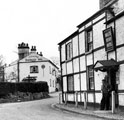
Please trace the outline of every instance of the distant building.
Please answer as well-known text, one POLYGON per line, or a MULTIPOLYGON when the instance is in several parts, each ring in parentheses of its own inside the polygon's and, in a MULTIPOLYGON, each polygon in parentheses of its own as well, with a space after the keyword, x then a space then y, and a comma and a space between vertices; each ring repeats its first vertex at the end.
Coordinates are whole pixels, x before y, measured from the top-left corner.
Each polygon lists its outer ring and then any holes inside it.
POLYGON ((112 90, 116 92, 115 101, 116 107, 120 106, 124 107, 124 0, 100 0, 100 10, 94 14, 89 18, 77 26, 78 30, 73 33, 59 43, 60 53, 60 62, 61 70, 62 78, 61 76, 62 82, 62 97, 64 102, 66 97, 67 98, 67 102, 75 102, 76 98, 75 97, 75 92, 78 92, 78 102, 83 103, 84 99, 86 99, 88 103, 94 105, 94 106, 99 105, 102 97, 101 90, 102 80, 107 74, 108 78, 108 82, 112 85, 112 90), (84 97, 84 92, 88 93, 87 94, 86 98, 85 98, 84 97))
POLYGON ((4 66, 1 66, 0 69, 0 82, 4 82, 4 66))
POLYGON ((49 88, 49 92, 54 92, 56 89, 56 79, 58 72, 58 67, 52 62, 48 59, 44 57, 42 53, 38 54, 36 50, 36 46, 32 46, 31 49, 31 51, 29 51, 30 49, 28 45, 29 44, 22 43, 18 45, 18 50, 19 60, 17 60, 11 63, 9 66, 5 67, 5 81, 12 82, 34 82, 43 81, 47 81, 49 88))

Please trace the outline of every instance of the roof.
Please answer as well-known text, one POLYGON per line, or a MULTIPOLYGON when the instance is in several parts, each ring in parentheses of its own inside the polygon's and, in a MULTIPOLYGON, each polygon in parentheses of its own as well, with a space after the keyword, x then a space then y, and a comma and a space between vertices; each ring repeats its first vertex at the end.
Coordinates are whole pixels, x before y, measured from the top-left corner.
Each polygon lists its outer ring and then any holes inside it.
POLYGON ((96 70, 102 70, 100 71, 105 70, 106 70, 110 68, 116 69, 114 68, 118 67, 119 63, 118 65, 118 62, 113 59, 109 60, 100 60, 95 63, 94 68, 96 70))
POLYGON ((109 2, 110 3, 105 6, 105 7, 94 14, 86 20, 77 26, 79 28, 80 28, 84 25, 91 21, 91 20, 95 18, 101 14, 108 8, 113 4, 119 0, 111 0, 113 1, 109 2))
POLYGON ((71 39, 77 35, 78 33, 78 31, 73 32, 70 36, 69 36, 63 40, 59 43, 57 44, 60 45, 71 39))
POLYGON ((13 65, 17 65, 19 63, 25 63, 38 62, 48 62, 52 64, 52 65, 58 69, 59 69, 52 61, 48 59, 43 56, 40 55, 35 52, 33 53, 31 53, 27 56, 20 60, 16 60, 10 64, 9 65, 8 67, 13 65))

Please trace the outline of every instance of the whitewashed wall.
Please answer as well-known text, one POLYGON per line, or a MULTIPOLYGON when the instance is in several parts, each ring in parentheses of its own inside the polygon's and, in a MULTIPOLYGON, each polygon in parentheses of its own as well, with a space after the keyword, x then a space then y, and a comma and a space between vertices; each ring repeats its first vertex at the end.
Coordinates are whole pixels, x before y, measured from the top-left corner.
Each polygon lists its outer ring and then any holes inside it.
POLYGON ((94 52, 94 63, 96 63, 96 61, 101 60, 107 60, 107 55, 105 49, 101 49, 101 50, 94 52))
POLYGON ((84 32, 83 32, 79 34, 79 42, 80 54, 86 53, 85 52, 85 37, 84 32))
POLYGON ((19 66, 20 73, 19 71, 20 76, 18 77, 20 77, 20 81, 24 80, 22 79, 24 78, 28 76, 28 75, 33 76, 37 77, 36 78, 36 81, 46 81, 48 84, 49 88, 49 92, 51 92, 55 91, 56 76, 52 74, 52 70, 50 74, 50 69, 49 69, 51 66, 51 70, 54 69, 57 71, 57 70, 53 65, 48 62, 34 62, 32 63, 20 63, 19 66), (39 72, 37 73, 30 73, 30 66, 34 66, 34 65, 38 66, 38 68, 39 72), (45 65, 44 71, 41 66, 44 65, 45 65))
POLYGON ((74 76, 74 90, 76 91, 80 91, 80 83, 79 74, 75 75, 74 76))
POLYGON ((65 77, 63 77, 63 91, 66 92, 67 92, 67 78, 65 77))
POLYGON ((124 60, 124 47, 120 47, 122 48, 118 48, 117 51, 117 61, 119 61, 124 60))
POLYGON ((67 63, 67 74, 73 73, 72 65, 72 61, 68 62, 67 63))
POLYGON ((63 63, 62 66, 62 75, 65 75, 67 71, 66 70, 66 63, 63 63))
POLYGON ((93 55, 92 54, 88 54, 86 60, 87 58, 87 66, 92 65, 93 65, 93 55))
POLYGON ((72 41, 73 43, 73 57, 79 56, 78 55, 78 36, 74 37, 72 41))
POLYGON ((121 26, 124 26, 124 17, 121 18, 116 21, 116 45, 124 44, 124 38, 123 40, 124 36, 124 27, 121 26))
POLYGON ((120 72, 119 77, 119 81, 118 88, 119 90, 123 90, 124 88, 124 64, 123 64, 119 66, 119 70, 120 72))
POLYGON ((61 47, 61 60, 64 61, 65 61, 65 45, 64 43, 61 47))
POLYGON ((80 70, 82 71, 86 70, 86 67, 85 56, 81 56, 83 57, 80 57, 80 70))
POLYGON ((86 75, 86 73, 81 73, 81 89, 82 91, 87 90, 86 75))
POLYGON ((77 58, 73 60, 74 72, 79 72, 79 58, 77 58))
POLYGON ((103 20, 93 26, 93 48, 95 49, 104 45, 103 32, 101 32, 105 29, 105 25, 104 22, 105 24, 105 19, 103 19, 103 20))

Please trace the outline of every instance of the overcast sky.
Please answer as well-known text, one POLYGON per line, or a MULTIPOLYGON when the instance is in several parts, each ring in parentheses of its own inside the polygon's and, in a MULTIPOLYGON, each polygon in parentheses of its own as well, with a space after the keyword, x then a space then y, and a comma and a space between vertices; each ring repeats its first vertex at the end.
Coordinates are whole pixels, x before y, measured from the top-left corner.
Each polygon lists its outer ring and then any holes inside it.
POLYGON ((0 55, 3 55, 6 63, 10 63, 18 58, 17 54, 18 50, 17 48, 19 43, 23 42, 28 43, 30 48, 33 45, 37 46, 36 47, 38 52, 42 51, 44 56, 44 57, 49 58, 53 56, 58 56, 59 58, 58 46, 57 44, 61 41, 67 37, 76 30, 78 29, 75 27, 88 18, 99 10, 99 0, 0 0, 0 42, 1 40, 0 47, 0 55))

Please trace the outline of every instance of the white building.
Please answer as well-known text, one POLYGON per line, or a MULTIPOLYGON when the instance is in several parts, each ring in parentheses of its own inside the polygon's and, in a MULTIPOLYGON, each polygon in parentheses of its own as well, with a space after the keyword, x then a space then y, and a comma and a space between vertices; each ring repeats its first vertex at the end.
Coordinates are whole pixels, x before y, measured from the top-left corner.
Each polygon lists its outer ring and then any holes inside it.
POLYGON ((89 18, 77 26, 78 30, 73 33, 68 37, 59 43, 60 51, 60 62, 62 73, 62 98, 64 102, 65 100, 65 93, 67 93, 67 101, 70 102, 75 102, 75 93, 77 90, 78 94, 78 102, 83 104, 84 100, 84 94, 82 93, 86 92, 87 94, 87 98, 88 104, 97 105, 99 105, 102 97, 101 90, 102 79, 107 75, 109 76, 109 80, 108 82, 112 85, 113 89, 116 93, 116 106, 124 106, 124 100, 123 102, 124 96, 124 39, 124 0, 100 0, 100 7, 101 9, 89 18))
POLYGON ((34 46, 32 46, 31 50, 29 53, 29 48, 28 44, 22 43, 18 45, 18 48, 19 60, 15 61, 5 68, 5 81, 14 82, 19 82, 26 81, 29 77, 31 81, 37 81, 35 82, 42 81, 47 81, 49 88, 49 92, 54 92, 56 88, 56 79, 58 72, 58 67, 53 63, 42 55, 42 53, 38 54, 36 51, 36 47, 34 46))

